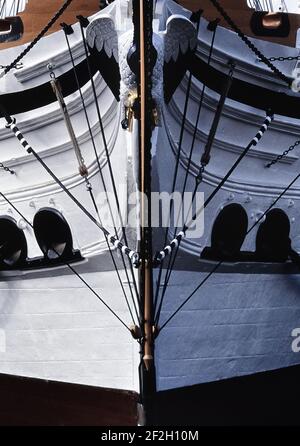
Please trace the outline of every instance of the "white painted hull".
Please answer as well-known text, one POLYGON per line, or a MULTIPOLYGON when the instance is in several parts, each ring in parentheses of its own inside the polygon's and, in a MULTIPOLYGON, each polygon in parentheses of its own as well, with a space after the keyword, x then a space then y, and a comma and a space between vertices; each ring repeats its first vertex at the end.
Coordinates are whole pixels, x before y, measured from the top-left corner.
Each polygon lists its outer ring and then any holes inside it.
MULTIPOLYGON (((244 274, 216 273, 206 282, 186 305, 162 331, 157 340, 156 349, 156 358, 158 381, 158 389, 162 390, 235 377, 300 364, 300 354, 292 351, 292 343, 295 339, 292 335, 292 331, 299 326, 300 306, 299 296, 300 278, 299 274, 244 274)), ((205 277, 208 274, 198 271, 175 272, 165 298, 165 302, 161 316, 161 326, 205 277)))
MULTIPOLYGON (((62 266, 0 272, 0 326, 1 334, 0 373, 119 389, 139 391, 138 372, 139 354, 138 345, 129 332, 68 267, 62 266)), ((74 249, 79 250, 84 260, 71 265, 93 289, 118 315, 127 326, 133 323, 111 261, 103 234, 62 190, 32 156, 28 154, 9 130, 2 119, 0 131, 1 161, 16 172, 14 176, 1 170, 0 189, 31 224, 38 210, 45 207, 61 212, 72 230, 74 249)), ((77 161, 58 103, 55 102, 40 109, 16 115, 17 124, 30 144, 70 191, 87 209, 96 218, 95 211, 84 181, 79 175, 77 161)), ((24 61, 24 69, 10 74, 0 81, 1 93, 11 93, 37 86, 50 80, 47 64, 53 62, 56 77, 72 69, 63 31, 44 38, 24 61)), ((96 74, 94 78, 109 153, 119 197, 122 213, 127 210, 127 189, 131 180, 126 177, 131 171, 126 148, 126 135, 120 125, 120 107, 113 97, 100 75, 96 74)), ((104 207, 100 199, 104 192, 79 94, 77 91, 65 99, 76 136, 89 171, 89 178, 98 205, 104 207)), ((103 175, 108 191, 113 190, 90 82, 82 88, 103 175)), ((69 39, 77 65, 85 57, 78 23, 69 39)), ((33 229, 26 224, 24 232, 27 240, 29 258, 42 257, 42 252, 37 243, 33 229)), ((19 224, 24 223, 22 217, 2 198, 0 204, 0 215, 8 215, 19 224)), ((10 60, 21 51, 19 47, 1 51, 0 60, 10 60)), ((128 294, 127 278, 118 258, 121 279, 128 294)), ((120 12, 117 5, 111 5, 109 9, 118 22, 120 12)), ((122 231, 118 225, 118 235, 122 231)))
MULTIPOLYGON (((297 267, 286 264, 249 263, 224 263, 205 283, 162 331, 157 338, 156 347, 157 384, 159 391, 288 367, 300 363, 300 354, 292 351, 292 331, 299 326, 300 302, 300 277, 297 267)), ((159 325, 163 326, 166 321, 215 266, 216 262, 199 259, 204 248, 211 246, 211 234, 214 221, 222 209, 232 203, 240 204, 248 216, 248 229, 255 223, 299 171, 299 151, 291 152, 272 168, 266 169, 265 164, 280 154, 298 138, 300 120, 276 115, 273 123, 257 147, 253 147, 204 211, 204 234, 195 238, 188 237, 184 239, 164 298, 159 325)), ((211 160, 204 173, 203 180, 198 189, 207 199, 263 123, 265 116, 264 111, 227 99, 225 105, 211 152, 211 160)), ((211 65, 223 73, 228 73, 227 63, 230 56, 238 61, 234 77, 278 91, 282 87, 237 37, 233 32, 220 27, 217 32, 211 65)), ((167 167, 171 174, 175 168, 188 79, 188 74, 164 111, 164 127, 159 131, 155 165, 156 190, 171 190, 171 179, 165 175, 167 167)), ((206 87, 190 169, 187 179, 187 191, 193 191, 200 161, 219 99, 219 95, 206 87)), ((197 112, 203 85, 193 77, 186 121, 186 127, 180 154, 176 190, 180 191, 184 182, 197 112)), ((299 251, 299 211, 299 180, 278 202, 275 207, 284 210, 290 221, 292 246, 299 251)), ((202 18, 197 53, 203 60, 207 60, 212 33, 206 30, 207 22, 202 18)), ((281 54, 284 47, 256 40, 255 42, 265 54, 281 54)), ((241 250, 254 252, 258 224, 246 237, 241 250)), ((180 6, 168 1, 163 23, 169 14, 179 12, 180 6)), ((279 66, 288 74, 296 61, 279 66)), ((285 47, 286 51, 293 56, 298 50, 285 47)), ((169 228, 169 241, 174 237, 174 228, 169 228)), ((165 259, 165 269, 169 263, 165 259)))
MULTIPOLYGON (((0 327, 5 336, 5 351, 0 352, 0 373, 4 373, 99 386, 138 390, 139 347, 128 332, 66 266, 43 270, 0 272, 0 327)), ((194 297, 161 333, 157 339, 156 352, 158 390, 168 389, 290 366, 299 363, 300 356, 291 351, 291 332, 298 324, 300 307, 298 274, 221 272, 213 275, 194 297)), ((79 249, 86 261, 73 266, 128 325, 131 321, 116 275, 108 261, 109 257, 104 238, 100 232, 42 169, 34 159, 26 153, 5 126, 3 120, 0 131, 1 160, 17 174, 13 176, 1 171, 0 188, 30 222, 40 208, 49 206, 62 212, 72 229, 74 248, 79 249)), ((162 310, 160 325, 164 322, 207 273, 198 262, 202 249, 209 245, 212 224, 222 207, 233 201, 245 207, 250 221, 254 222, 299 169, 298 155, 292 153, 273 171, 264 169, 265 163, 292 143, 299 131, 299 120, 277 116, 272 128, 259 147, 246 158, 244 166, 234 174, 205 213, 205 232, 201 238, 183 240, 181 255, 187 265, 173 273, 162 310)), ((31 145, 71 191, 93 214, 93 209, 83 181, 77 173, 77 163, 57 103, 15 117, 18 124, 31 145)), ((264 118, 262 111, 227 101, 213 151, 213 156, 200 189, 207 196, 213 190, 242 149, 256 133, 264 118)), ((97 73, 95 80, 116 183, 128 187, 121 201, 121 208, 127 211, 127 193, 132 186, 132 171, 126 149, 126 136, 120 126, 121 110, 97 73)), ((48 37, 33 51, 24 68, 0 81, 0 90, 4 93, 23 90, 49 80, 47 65, 50 60, 56 64, 57 75, 72 68, 65 54, 56 48, 66 48, 63 33, 57 33, 48 37)), ((186 87, 185 78, 164 114, 164 123, 158 134, 153 172, 157 182, 157 190, 170 190, 170 174, 175 158, 186 87)), ((229 58, 221 43, 228 42, 228 51, 239 60, 238 76, 280 90, 270 73, 249 58, 240 42, 235 46, 229 30, 221 30, 216 43, 217 50, 214 65, 223 69, 229 58)), ((96 193, 103 192, 78 93, 74 93, 66 100, 78 139, 91 174, 91 182, 96 193)), ((218 98, 214 92, 206 91, 203 114, 196 142, 196 147, 188 180, 188 190, 192 190, 200 157, 218 98)), ((296 185, 280 203, 293 224, 291 233, 295 248, 300 247, 297 223, 299 219, 299 186, 296 185)), ((109 185, 109 172, 99 131, 91 89, 88 85, 83 90, 94 133, 98 142, 99 157, 104 176, 109 185)), ((188 153, 197 102, 202 85, 194 79, 183 150, 188 153)), ((28 226, 25 231, 30 257, 42 255, 31 230, 28 226)), ((71 43, 76 50, 76 64, 84 57, 78 28, 71 43)), ((2 199, 0 205, 1 215, 11 215, 18 223, 20 216, 2 199)), ((208 51, 210 35, 204 33, 203 45, 199 45, 198 52, 202 58, 208 51)), ((0 53, 0 63, 15 56, 21 48, 14 48, 0 53)), ((183 183, 186 166, 186 155, 180 158, 178 185, 183 183)), ((254 230, 242 248, 253 250, 256 235, 254 230)), ((180 8, 170 3, 175 12, 180 8)), ((201 34, 206 31, 202 22, 201 34)), ((126 279, 122 270, 122 281, 126 279)))

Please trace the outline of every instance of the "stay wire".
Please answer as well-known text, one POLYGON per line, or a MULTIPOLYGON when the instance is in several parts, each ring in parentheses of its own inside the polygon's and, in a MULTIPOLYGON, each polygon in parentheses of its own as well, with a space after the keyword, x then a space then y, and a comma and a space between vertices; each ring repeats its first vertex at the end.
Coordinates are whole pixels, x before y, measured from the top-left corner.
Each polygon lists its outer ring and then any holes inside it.
MULTIPOLYGON (((202 181, 202 177, 206 166, 209 160, 209 157, 206 161, 202 161, 206 155, 206 147, 205 151, 202 156, 200 164, 200 169, 196 179, 194 190, 192 195, 192 199, 187 215, 189 215, 192 209, 193 205, 194 199, 196 195, 198 188, 202 181)), ((172 252, 169 259, 169 263, 163 290, 163 294, 162 299, 165 294, 173 269, 178 251, 179 251, 180 243, 178 243, 174 253, 172 252)), ((228 77, 227 83, 224 90, 224 95, 220 100, 223 104, 220 109, 216 113, 216 119, 219 120, 221 116, 222 109, 225 102, 225 97, 227 97, 228 89, 230 88, 233 71, 233 67, 232 65, 228 77)), ((251 143, 246 149, 246 154, 253 143, 253 139, 251 143)), ((231 174, 241 160, 241 158, 236 165, 233 166, 233 170, 229 173, 231 174)), ((215 132, 217 128, 215 125, 215 119, 212 126, 215 126, 213 132, 215 132)), ((189 167, 186 171, 186 181, 189 171, 189 167)), ((161 301, 160 310, 161 311, 162 302, 161 301)), ((212 144, 214 136, 210 143, 212 144)), ((177 231, 177 227, 176 226, 175 235, 177 231)), ((187 226, 185 222, 184 227, 187 226)), ((209 153, 208 151, 208 156, 210 156, 209 153)), ((243 157, 246 155, 244 153, 243 157)), ((159 313, 158 318, 159 320, 159 313)))
POLYGON ((264 122, 255 136, 244 150, 240 155, 233 165, 219 183, 202 206, 194 213, 190 221, 186 223, 183 227, 182 231, 180 231, 172 242, 156 255, 155 261, 159 262, 166 257, 166 255, 170 254, 177 245, 179 243, 180 243, 185 233, 194 223, 197 217, 200 215, 211 200, 222 187, 232 173, 242 160, 253 145, 256 146, 265 133, 268 129, 270 125, 274 118, 273 113, 269 110, 264 121, 264 122))
POLYGON ((24 148, 28 154, 32 154, 45 170, 54 180, 60 187, 69 197, 82 211, 102 232, 108 236, 111 243, 120 250, 124 250, 123 252, 128 254, 129 258, 134 258, 139 255, 134 251, 130 250, 127 246, 125 246, 105 229, 84 206, 69 190, 50 168, 37 153, 28 143, 21 132, 18 128, 15 123, 16 122, 15 118, 11 118, 10 116, 0 104, 0 109, 4 116, 7 121, 6 127, 11 129, 14 134, 24 148))
POLYGON ((265 56, 251 41, 241 30, 236 24, 217 0, 209 0, 221 15, 224 19, 237 34, 241 39, 256 56, 261 59, 262 62, 272 70, 274 74, 290 87, 292 82, 289 78, 285 75, 266 58, 265 56))
MULTIPOLYGON (((128 299, 118 268, 110 246, 109 243, 107 236, 105 236, 106 241, 112 261, 119 281, 125 300, 132 319, 133 325, 135 325, 135 322, 133 314, 128 299)), ((102 225, 101 217, 100 216, 99 211, 93 192, 92 188, 89 182, 87 182, 87 187, 96 213, 100 223, 102 225)), ((137 312, 136 314, 138 323, 141 325, 140 322, 139 317, 137 312)))
MULTIPOLYGON (((189 74, 185 99, 183 115, 182 119, 179 139, 178 146, 178 150, 176 158, 175 167, 173 177, 172 186, 172 190, 171 194, 174 193, 176 185, 179 165, 181 152, 184 133, 185 126, 188 107, 189 100, 193 75, 190 70, 189 74)), ((158 303, 159 293, 162 275, 163 266, 163 262, 160 263, 158 277, 156 281, 156 290, 154 300, 154 309, 156 309, 158 303)), ((164 246, 166 245, 168 237, 168 227, 166 227, 164 237, 164 246)), ((173 200, 171 200, 169 210, 169 219, 171 218, 171 214, 173 209, 173 200)), ((197 24, 197 42, 198 40, 198 35, 200 24, 201 16, 199 16, 197 24)))
MULTIPOLYGON (((120 219, 123 237, 126 245, 128 244, 120 207, 113 171, 111 164, 110 157, 107 144, 100 110, 94 80, 91 69, 88 49, 84 34, 83 26, 82 22, 84 18, 78 15, 77 17, 79 21, 82 38, 87 64, 87 67, 94 97, 95 104, 101 132, 103 141, 104 148, 107 160, 113 191, 118 211, 118 214, 120 219)), ((136 295, 140 305, 140 299, 135 276, 132 264, 129 262, 130 269, 133 283, 136 295)))
POLYGON ((64 12, 69 6, 72 2, 74 0, 65 0, 65 1, 61 7, 55 14, 48 23, 38 34, 31 42, 14 60, 14 61, 9 64, 0 75, 0 79, 6 75, 19 63, 44 36, 51 28, 56 22, 58 19, 64 12))
MULTIPOLYGON (((127 330, 131 333, 130 329, 126 324, 117 314, 101 297, 86 281, 68 262, 64 261, 63 260, 63 264, 64 264, 81 280, 84 284, 100 301, 114 316, 127 330)), ((33 230, 34 228, 32 224, 10 200, 0 191, 0 194, 2 197, 20 216, 33 230)))
MULTIPOLYGON (((191 162, 195 144, 198 127, 200 117, 203 103, 206 86, 207 85, 203 84, 196 118, 190 150, 189 155, 187 168, 183 187, 182 194, 182 198, 186 188, 187 180, 191 162)), ((159 315, 163 304, 163 300, 170 277, 169 271, 173 269, 177 254, 179 250, 179 243, 175 252, 175 253, 170 256, 165 277, 162 294, 158 310, 156 317, 159 319, 159 315)), ((213 33, 211 41, 207 63, 208 67, 210 65, 217 31, 218 22, 216 22, 213 29, 213 33)), ((175 234, 177 233, 179 216, 178 214, 176 225, 175 234)), ((194 191, 192 198, 191 203, 193 203, 196 191, 194 191)), ((195 189, 198 188, 198 183, 196 182, 195 189)), ((157 309, 155 305, 155 314, 157 309)))
MULTIPOLYGON (((204 284, 216 271, 226 260, 220 260, 208 274, 200 283, 194 290, 175 311, 164 323, 161 328, 159 332, 175 317, 182 308, 194 295, 204 284)), ((286 193, 294 184, 300 177, 300 172, 289 184, 279 195, 273 202, 266 210, 248 230, 246 233, 246 236, 251 232, 266 215, 277 203, 286 193)))
MULTIPOLYGON (((253 145, 257 145, 259 141, 262 137, 265 132, 267 131, 269 126, 273 119, 273 114, 269 111, 262 126, 255 136, 240 155, 233 165, 226 174, 218 185, 209 196, 202 207, 193 215, 192 220, 193 222, 199 214, 203 212, 203 211, 211 201, 225 183, 232 173, 240 163, 247 154, 250 149, 253 145)), ((157 324, 159 320, 162 307, 162 301, 155 319, 157 324)), ((190 227, 191 222, 185 224, 183 228, 184 232, 190 227)), ((165 293, 167 288, 167 284, 165 284, 164 291, 165 293)), ((170 277, 170 273, 167 279, 169 281, 170 277)), ((180 241, 177 246, 178 249, 180 241)), ((195 194, 196 188, 194 192, 195 194)))
MULTIPOLYGON (((82 92, 79 82, 75 63, 69 40, 67 33, 65 24, 62 24, 71 61, 76 82, 77 86, 81 99, 82 104, 90 135, 95 157, 98 167, 99 172, 104 189, 109 209, 110 215, 112 219, 113 224, 116 237, 118 238, 118 235, 114 218, 110 202, 107 191, 106 184, 102 171, 99 160, 99 158, 93 133, 91 127, 90 120, 87 111, 84 98, 82 92)), ((128 274, 127 267, 122 251, 120 251, 121 257, 132 300, 137 319, 139 324, 141 324, 140 319, 132 289, 130 282, 130 279, 128 274)), ((127 302, 127 296, 121 279, 119 273, 117 265, 115 260, 107 237, 105 237, 108 248, 115 268, 117 273, 124 296, 127 302)), ((94 198, 93 197, 94 206, 98 215, 99 220, 101 221, 99 212, 94 198)), ((129 310, 131 313, 131 309, 129 305, 129 310)), ((137 298, 138 301, 138 295, 137 298)))

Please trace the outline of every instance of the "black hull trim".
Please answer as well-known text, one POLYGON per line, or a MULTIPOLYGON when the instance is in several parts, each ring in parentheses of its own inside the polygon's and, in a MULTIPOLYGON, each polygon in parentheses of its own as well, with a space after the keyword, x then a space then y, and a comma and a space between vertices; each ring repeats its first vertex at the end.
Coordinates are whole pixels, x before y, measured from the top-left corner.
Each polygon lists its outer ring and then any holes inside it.
POLYGON ((173 425, 186 426, 300 426, 299 414, 300 388, 299 384, 300 376, 300 366, 293 366, 288 368, 260 373, 221 381, 202 384, 194 386, 167 391, 158 392, 152 414, 151 424, 169 426, 173 425))
MULTIPOLYGON (((228 94, 228 98, 239 102, 265 111, 271 109, 274 114, 286 116, 299 119, 299 109, 300 101, 299 96, 295 96, 289 95, 284 92, 278 92, 234 78, 230 90, 228 94)), ((208 66, 206 62, 195 56, 191 62, 190 71, 195 77, 207 87, 216 92, 221 94, 223 86, 227 81, 227 74, 221 72, 211 66, 208 66)))
MULTIPOLYGON (((49 80, 49 82, 42 84, 38 86, 14 93, 9 93, 0 95, 0 104, 9 115, 13 115, 30 111, 34 109, 49 105, 57 100, 49 80)), ((72 69, 57 78, 60 83, 64 97, 66 97, 78 90, 76 80, 73 69, 72 69)), ((84 60, 76 66, 76 70, 79 83, 79 86, 82 87, 90 81, 87 61, 84 60)), ((89 60, 92 75, 94 75, 98 70, 96 62, 94 58, 90 56, 89 60)), ((0 117, 3 117, 3 113, 0 110, 0 117)))

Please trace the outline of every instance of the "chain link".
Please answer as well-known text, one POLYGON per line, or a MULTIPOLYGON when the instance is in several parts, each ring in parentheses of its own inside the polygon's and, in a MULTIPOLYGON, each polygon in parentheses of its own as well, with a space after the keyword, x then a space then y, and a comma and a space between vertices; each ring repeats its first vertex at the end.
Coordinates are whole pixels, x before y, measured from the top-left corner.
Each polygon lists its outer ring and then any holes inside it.
POLYGON ((283 158, 285 157, 292 151, 300 144, 300 140, 297 140, 296 142, 287 149, 280 155, 278 155, 275 159, 268 163, 267 163, 265 167, 269 168, 273 165, 274 165, 278 162, 283 158))
MULTIPOLYGON (((17 64, 16 62, 12 68, 19 70, 19 69, 23 68, 23 63, 21 62, 17 62, 17 64)), ((0 69, 5 69, 9 67, 9 65, 0 65, 0 69)))
POLYGON ((0 163, 0 169, 4 169, 3 170, 12 174, 15 174, 15 172, 6 166, 1 162, 0 163))
POLYGON ((69 6, 72 2, 74 0, 65 0, 65 1, 61 7, 51 19, 48 23, 43 29, 21 53, 16 58, 12 63, 5 67, 3 72, 0 74, 0 78, 4 77, 11 69, 15 68, 16 65, 22 60, 41 39, 50 29, 69 6))
MULTIPOLYGON (((300 60, 300 55, 298 56, 292 56, 282 57, 284 56, 276 57, 272 57, 267 59, 267 60, 272 62, 275 61, 281 61, 281 62, 285 61, 289 61, 300 60)), ((258 59, 258 61, 263 63, 263 61, 262 59, 258 59)))
POLYGON ((241 30, 232 19, 220 4, 217 0, 209 0, 222 16, 225 20, 243 41, 254 54, 266 65, 284 82, 290 87, 291 85, 291 80, 283 73, 268 60, 265 56, 254 44, 241 30))

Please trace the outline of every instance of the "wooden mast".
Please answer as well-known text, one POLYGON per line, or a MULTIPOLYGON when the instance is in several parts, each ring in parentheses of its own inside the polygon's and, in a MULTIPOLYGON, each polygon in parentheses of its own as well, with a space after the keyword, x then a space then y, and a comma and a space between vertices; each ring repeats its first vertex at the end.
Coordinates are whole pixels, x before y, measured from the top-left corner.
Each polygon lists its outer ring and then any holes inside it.
POLYGON ((145 414, 146 424, 151 424, 151 408, 153 400, 153 395, 156 391, 154 356, 154 337, 153 328, 154 324, 153 305, 152 248, 151 207, 151 139, 153 127, 152 126, 152 75, 154 63, 154 54, 152 46, 152 32, 153 4, 152 0, 134 0, 133 4, 134 8, 134 13, 138 11, 139 19, 139 35, 135 33, 139 41, 137 45, 139 56, 138 92, 140 113, 139 120, 140 185, 141 198, 140 199, 141 262, 140 273, 140 286, 143 328, 143 337, 141 353, 140 375, 141 383, 141 396, 145 414))

